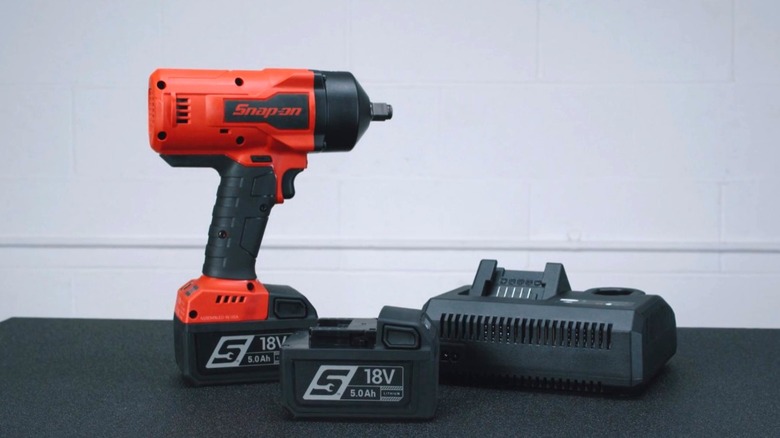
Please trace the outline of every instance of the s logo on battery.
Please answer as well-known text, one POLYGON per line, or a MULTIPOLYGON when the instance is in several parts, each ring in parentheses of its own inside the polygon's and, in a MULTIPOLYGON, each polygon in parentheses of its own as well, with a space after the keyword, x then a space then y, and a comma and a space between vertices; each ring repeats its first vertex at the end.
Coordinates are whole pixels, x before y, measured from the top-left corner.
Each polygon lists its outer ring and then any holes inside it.
POLYGON ((400 402, 404 397, 404 366, 392 365, 320 365, 303 396, 303 400, 312 401, 323 401, 400 402))
POLYGON ((255 335, 240 335, 238 336, 225 336, 221 337, 210 358, 206 365, 206 369, 220 368, 235 367, 240 365, 255 335))
POLYGON ((347 386, 357 370, 358 366, 349 366, 321 365, 311 382, 303 397, 304 400, 340 400, 347 386))
POLYGON ((260 335, 240 335, 222 336, 216 344, 205 367, 207 369, 238 367, 279 366, 279 350, 290 333, 269 333, 260 335))

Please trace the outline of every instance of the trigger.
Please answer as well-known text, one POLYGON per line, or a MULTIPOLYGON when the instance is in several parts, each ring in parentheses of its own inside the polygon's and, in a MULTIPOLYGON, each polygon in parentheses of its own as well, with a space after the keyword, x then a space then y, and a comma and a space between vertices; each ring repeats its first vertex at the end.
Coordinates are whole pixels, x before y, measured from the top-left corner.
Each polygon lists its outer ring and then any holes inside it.
POLYGON ((297 175, 305 169, 300 169, 292 168, 294 169, 289 169, 283 174, 282 181, 282 194, 285 199, 290 199, 295 196, 294 180, 297 175))

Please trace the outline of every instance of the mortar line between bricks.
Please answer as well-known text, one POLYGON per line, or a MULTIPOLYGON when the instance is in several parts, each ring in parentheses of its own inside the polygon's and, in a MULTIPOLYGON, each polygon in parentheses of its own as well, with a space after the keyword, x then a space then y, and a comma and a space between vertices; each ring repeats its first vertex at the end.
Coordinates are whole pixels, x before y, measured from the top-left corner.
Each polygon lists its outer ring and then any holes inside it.
MULTIPOLYGON (((470 282, 474 276, 474 266, 449 268, 423 267, 412 269, 407 267, 391 268, 363 267, 353 265, 339 271, 328 268, 317 267, 308 269, 295 266, 269 268, 257 267, 258 278, 267 279, 271 276, 293 274, 347 276, 381 275, 462 276, 470 282)), ((766 279, 780 279, 779 273, 766 271, 737 271, 720 272, 703 269, 687 269, 673 271, 666 269, 630 270, 618 270, 608 267, 582 267, 566 269, 571 277, 586 275, 610 275, 615 276, 679 278, 684 277, 730 278, 739 277, 766 279)), ((200 275, 196 269, 178 267, 140 266, 123 266, 119 265, 105 266, 94 265, 84 266, 61 266, 40 268, 20 265, 2 269, 12 270, 16 273, 30 274, 43 271, 65 275, 72 274, 76 276, 98 274, 104 276, 113 276, 123 274, 137 274, 141 273, 177 277, 177 282, 185 277, 200 275)), ((499 259, 499 265, 505 265, 510 268, 534 270, 544 264, 521 266, 517 264, 505 264, 499 259)), ((480 259, 474 258, 475 264, 480 259)))
POLYGON ((69 317, 73 317, 77 316, 76 307, 76 300, 75 295, 74 280, 72 275, 69 275, 68 280, 69 301, 70 301, 69 317))
POLYGON ((527 204, 526 213, 526 235, 531 237, 532 225, 532 210, 530 207, 532 204, 533 190, 534 186, 534 182, 532 181, 527 184, 526 191, 526 200, 527 204))
POLYGON ((540 46, 541 40, 541 31, 540 27, 541 19, 541 1, 537 0, 536 5, 536 13, 535 20, 536 18, 535 41, 535 59, 536 63, 535 68, 535 77, 536 81, 540 81, 541 67, 540 63, 541 61, 541 50, 540 46))
MULTIPOLYGON (((724 200, 725 194, 725 185, 723 182, 719 182, 718 185, 718 241, 723 243, 725 216, 724 200)), ((723 272, 723 255, 722 253, 718 255, 718 268, 719 272, 723 272)))
MULTIPOLYGON (((342 213, 342 203, 343 181, 336 181, 336 214, 337 232, 340 237, 343 232, 343 223, 341 219, 342 213)), ((337 267, 340 272, 343 268, 344 261, 343 258, 340 254, 338 257, 338 262, 337 267)))
POLYGON ((452 87, 476 86, 481 87, 490 86, 495 87, 518 86, 616 86, 622 87, 629 86, 662 86, 666 85, 673 86, 680 85, 695 86, 731 85, 735 82, 730 79, 714 80, 648 80, 610 80, 606 79, 595 81, 566 81, 544 80, 533 78, 528 79, 484 81, 471 81, 467 80, 459 81, 430 81, 426 80, 416 81, 365 81, 364 87, 394 87, 415 88, 452 87))
POLYGON ((730 53, 731 59, 730 68, 731 82, 736 82, 736 71, 735 73, 736 65, 736 0, 731 0, 731 49, 730 53))
POLYGON ((347 6, 348 10, 346 28, 346 39, 345 43, 346 47, 346 68, 349 72, 353 70, 352 61, 352 53, 351 53, 353 46, 352 41, 353 33, 354 7, 354 0, 349 0, 347 6))
POLYGON ((69 146, 69 179, 77 177, 77 166, 76 162, 77 158, 76 149, 78 140, 77 135, 77 118, 76 91, 77 85, 70 85, 70 105, 71 109, 70 126, 70 138, 71 140, 69 146))
MULTIPOLYGON (((497 251, 566 252, 653 253, 734 253, 757 254, 780 254, 780 242, 623 242, 607 241, 595 242, 541 241, 476 239, 468 240, 444 239, 440 240, 376 239, 358 239, 354 238, 336 239, 321 238, 295 239, 272 238, 264 242, 263 248, 267 250, 302 250, 413 251, 478 251, 493 250, 497 251)), ((0 248, 13 249, 147 249, 157 250, 178 249, 203 249, 202 238, 161 239, 157 238, 64 238, 32 238, 28 239, 8 237, 0 239, 0 248)))

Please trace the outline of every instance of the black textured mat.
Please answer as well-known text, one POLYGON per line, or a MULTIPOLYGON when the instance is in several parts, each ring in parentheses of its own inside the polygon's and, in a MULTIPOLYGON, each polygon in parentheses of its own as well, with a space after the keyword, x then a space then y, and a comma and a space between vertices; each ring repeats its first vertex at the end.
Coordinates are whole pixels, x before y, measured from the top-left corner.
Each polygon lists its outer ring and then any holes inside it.
POLYGON ((162 321, 139 321, 14 318, 0 323, 0 436, 256 436, 462 436, 478 434, 482 436, 598 436, 678 436, 683 435, 744 436, 780 436, 780 330, 680 329, 678 352, 660 376, 637 398, 621 398, 467 387, 440 386, 438 413, 433 421, 406 423, 295 421, 280 407, 278 383, 191 388, 181 382, 173 357, 172 322, 162 321))

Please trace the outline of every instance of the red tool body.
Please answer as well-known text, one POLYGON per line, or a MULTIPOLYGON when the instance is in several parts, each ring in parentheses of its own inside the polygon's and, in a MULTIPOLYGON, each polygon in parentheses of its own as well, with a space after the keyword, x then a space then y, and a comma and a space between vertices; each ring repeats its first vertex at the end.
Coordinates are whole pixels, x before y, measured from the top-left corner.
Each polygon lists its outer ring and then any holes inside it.
POLYGON ((278 378, 278 349, 285 338, 294 331, 307 328, 316 322, 317 312, 304 296, 288 286, 264 285, 256 279, 255 262, 271 209, 274 205, 294 196, 294 178, 307 167, 307 153, 351 150, 372 121, 392 118, 392 108, 387 104, 373 103, 350 73, 292 69, 270 69, 254 71, 159 69, 151 75, 149 83, 149 132, 151 147, 173 167, 211 167, 219 172, 221 179, 213 212, 202 276, 187 282, 178 291, 174 315, 174 332, 177 363, 186 379, 194 384, 226 383, 273 380, 278 378))

